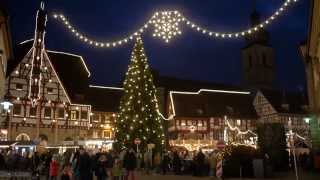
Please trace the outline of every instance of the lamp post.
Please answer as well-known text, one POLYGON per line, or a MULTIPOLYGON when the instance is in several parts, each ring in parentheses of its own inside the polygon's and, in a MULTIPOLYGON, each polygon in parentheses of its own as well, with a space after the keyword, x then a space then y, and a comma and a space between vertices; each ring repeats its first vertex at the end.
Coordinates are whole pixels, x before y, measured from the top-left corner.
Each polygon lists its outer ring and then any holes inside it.
POLYGON ((289 135, 289 139, 290 149, 292 149, 293 156, 294 160, 294 164, 295 172, 296 180, 300 179, 298 177, 297 165, 296 160, 295 148, 294 139, 294 135, 295 135, 292 131, 292 121, 290 117, 288 123, 289 135))
POLYGON ((75 121, 74 123, 75 127, 74 134, 75 134, 75 138, 78 138, 74 141, 77 142, 74 144, 78 145, 79 140, 79 136, 77 131, 78 129, 78 121, 75 121))
POLYGON ((3 108, 6 112, 6 121, 8 122, 7 137, 8 135, 7 140, 11 140, 11 133, 12 135, 11 131, 11 127, 10 112, 10 107, 14 105, 12 103, 8 101, 5 101, 0 104, 4 107, 3 108))

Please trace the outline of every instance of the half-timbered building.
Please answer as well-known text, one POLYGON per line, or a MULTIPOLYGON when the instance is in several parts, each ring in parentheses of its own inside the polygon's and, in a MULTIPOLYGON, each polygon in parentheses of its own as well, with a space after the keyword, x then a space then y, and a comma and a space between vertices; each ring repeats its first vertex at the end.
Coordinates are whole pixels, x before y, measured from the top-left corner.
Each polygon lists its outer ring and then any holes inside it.
POLYGON ((170 116, 174 118, 170 120, 168 130, 170 138, 170 144, 174 146, 183 146, 191 150, 197 149, 203 147, 209 147, 214 148, 216 144, 219 140, 226 141, 233 139, 229 136, 226 140, 226 130, 231 131, 235 128, 239 128, 242 131, 255 130, 255 124, 258 118, 253 106, 253 97, 250 92, 244 91, 217 90, 211 89, 202 89, 196 92, 176 91, 171 91, 169 95, 169 103, 167 107, 170 116))
POLYGON ((43 6, 37 12, 35 35, 33 39, 24 42, 19 45, 16 58, 9 64, 6 82, 6 86, 5 99, 13 104, 12 108, 6 113, 2 113, 2 120, 1 125, 8 129, 8 140, 32 140, 40 138, 45 138, 51 143, 57 143, 67 139, 71 139, 78 140, 87 136, 90 119, 91 109, 91 105, 85 102, 85 92, 90 74, 81 56, 60 52, 46 50, 45 45, 45 32, 47 16, 43 6))
POLYGON ((287 92, 274 90, 270 90, 262 89, 257 92, 253 103, 257 113, 259 116, 259 123, 279 123, 283 124, 287 132, 289 131, 289 123, 291 127, 293 132, 298 134, 302 137, 307 139, 306 143, 310 142, 309 125, 307 120, 310 115, 310 110, 308 104, 307 96, 302 92, 287 92))

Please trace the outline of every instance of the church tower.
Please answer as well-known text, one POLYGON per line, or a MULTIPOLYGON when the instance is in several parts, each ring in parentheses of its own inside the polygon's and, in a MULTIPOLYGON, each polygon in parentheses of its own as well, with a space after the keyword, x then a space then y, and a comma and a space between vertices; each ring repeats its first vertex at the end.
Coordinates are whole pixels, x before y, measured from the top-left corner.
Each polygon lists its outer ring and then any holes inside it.
MULTIPOLYGON (((242 50, 242 63, 243 73, 245 85, 252 87, 259 88, 272 88, 274 80, 275 73, 274 52, 272 47, 268 45, 269 36, 268 32, 262 29, 257 32, 250 34, 245 37, 246 42, 246 46, 242 50)), ((260 16, 254 7, 254 11, 251 15, 251 27, 257 26, 260 22, 260 16)))

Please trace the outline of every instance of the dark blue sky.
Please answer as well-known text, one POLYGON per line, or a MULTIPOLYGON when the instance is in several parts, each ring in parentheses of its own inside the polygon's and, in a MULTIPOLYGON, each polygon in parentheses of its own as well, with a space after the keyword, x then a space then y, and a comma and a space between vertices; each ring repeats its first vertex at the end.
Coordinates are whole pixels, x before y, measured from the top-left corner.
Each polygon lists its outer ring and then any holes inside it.
MULTIPOLYGON (((106 1, 96 0, 52 0, 46 2, 46 8, 49 13, 55 12, 65 14, 74 25, 82 32, 100 40, 116 39, 134 31, 150 18, 153 13, 158 10, 178 10, 192 21, 216 31, 236 31, 243 28, 249 27, 249 16, 253 9, 252 0, 168 0, 110 0, 106 1)), ((189 29, 187 26, 182 26, 182 35, 175 38, 168 44, 153 38, 151 32, 143 36, 146 50, 151 66, 156 69, 163 75, 189 79, 236 84, 241 84, 242 79, 241 70, 241 49, 245 44, 244 40, 232 40, 210 39, 189 29)), ((297 49, 300 42, 306 40, 309 4, 309 0, 300 0, 267 28, 271 35, 270 44, 275 48, 277 72, 276 86, 294 89, 304 86, 304 68, 297 49)), ((68 52, 82 55, 85 59, 92 74, 91 80, 93 84, 108 85, 115 85, 119 84, 127 68, 133 43, 113 49, 96 49, 82 43, 69 34, 63 26, 50 17, 47 26, 46 44, 47 49, 68 52)), ((33 37, 35 22, 35 16, 36 10, 39 6, 39 1, 21 0, 8 0, 7 5, 11 18, 12 32, 14 44, 33 37)), ((257 8, 263 19, 269 16, 282 4, 283 0, 257 0, 257 8)))

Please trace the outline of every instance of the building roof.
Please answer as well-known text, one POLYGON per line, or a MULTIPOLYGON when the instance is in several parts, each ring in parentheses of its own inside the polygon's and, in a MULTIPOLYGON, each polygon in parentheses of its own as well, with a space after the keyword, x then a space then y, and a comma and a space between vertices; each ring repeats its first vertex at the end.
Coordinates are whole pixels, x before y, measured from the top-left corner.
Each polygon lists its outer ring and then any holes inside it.
POLYGON ((90 73, 87 69, 85 65, 81 56, 74 55, 70 54, 66 54, 62 52, 58 52, 48 51, 47 50, 49 58, 62 83, 68 94, 68 95, 71 99, 72 103, 87 104, 84 97, 88 86, 90 73))
POLYGON ((153 72, 154 83, 156 87, 163 87, 167 89, 167 90, 186 91, 198 91, 198 90, 203 88, 208 89, 215 89, 234 90, 246 90, 246 88, 228 84, 217 83, 194 80, 182 79, 174 77, 162 76, 155 72, 153 72))
MULTIPOLYGON (((52 51, 47 51, 48 57, 52 64, 54 69, 58 75, 61 81, 63 86, 67 92, 70 98, 72 103, 80 103, 85 104, 86 102, 84 97, 88 84, 90 73, 82 57, 77 55, 62 52, 52 51)), ((33 43, 33 40, 28 40, 19 44, 16 49, 16 55, 13 60, 8 62, 7 76, 9 76, 18 65, 22 61, 24 57, 32 47, 33 43)))
POLYGON ((275 109, 278 113, 302 114, 308 114, 308 110, 304 107, 307 107, 308 103, 307 96, 302 92, 287 92, 276 90, 269 90, 263 89, 265 90, 260 90, 265 97, 266 97, 269 102, 275 109), (287 104, 289 108, 284 107, 285 104, 287 104))
POLYGON ((230 117, 242 119, 256 119, 257 115, 253 105, 253 98, 250 92, 226 91, 220 91, 206 90, 204 89, 197 92, 170 92, 173 101, 174 111, 176 116, 181 117, 222 117, 226 115, 230 117))
POLYGON ((87 90, 86 96, 86 100, 88 103, 92 105, 92 109, 93 111, 112 112, 118 112, 120 103, 120 100, 122 96, 123 92, 122 88, 107 87, 97 86, 93 86, 91 84, 87 90))

